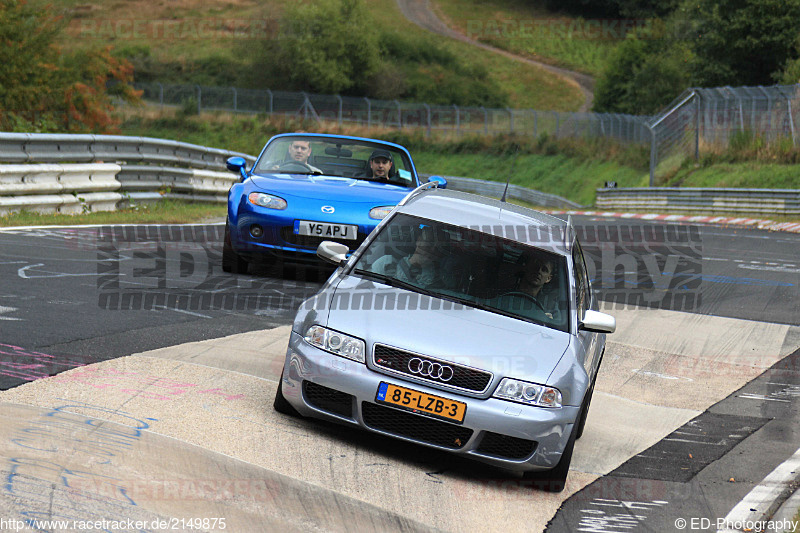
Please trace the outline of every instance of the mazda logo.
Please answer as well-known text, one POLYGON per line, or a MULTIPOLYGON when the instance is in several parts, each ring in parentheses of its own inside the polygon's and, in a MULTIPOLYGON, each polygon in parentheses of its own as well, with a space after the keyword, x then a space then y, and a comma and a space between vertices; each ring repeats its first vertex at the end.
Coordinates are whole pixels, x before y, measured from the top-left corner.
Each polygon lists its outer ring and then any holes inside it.
POLYGON ((447 382, 451 380, 454 374, 452 367, 416 357, 408 361, 408 368, 411 373, 419 375, 423 377, 428 377, 445 382, 447 382))
POLYGON ((334 213, 335 209, 333 206, 322 206, 321 209, 322 212, 327 214, 334 213))

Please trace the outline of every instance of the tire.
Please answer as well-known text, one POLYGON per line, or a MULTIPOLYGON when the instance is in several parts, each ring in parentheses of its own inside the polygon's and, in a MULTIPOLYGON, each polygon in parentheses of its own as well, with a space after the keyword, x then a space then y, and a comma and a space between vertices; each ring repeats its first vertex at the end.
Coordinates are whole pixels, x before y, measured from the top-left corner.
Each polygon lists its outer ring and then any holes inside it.
POLYGON ((600 360, 596 372, 589 389, 586 394, 586 396, 582 405, 582 410, 579 417, 578 426, 578 431, 575 439, 580 439, 584 431, 587 418, 597 378, 605 351, 604 349, 600 356, 600 360))
POLYGON ((562 492, 565 487, 577 434, 577 424, 574 425, 566 446, 559 462, 554 468, 543 472, 532 472, 526 473, 523 477, 534 481, 533 488, 547 492, 558 493, 562 492))
POLYGON ((282 414, 295 417, 300 417, 299 413, 296 410, 285 398, 283 395, 282 390, 283 372, 282 372, 279 380, 279 384, 276 392, 273 404, 274 410, 282 414))
POLYGON ((226 220, 226 224, 222 252, 222 268, 224 272, 239 274, 246 274, 248 269, 248 262, 236 253, 232 247, 230 235, 230 228, 228 220, 226 220))
POLYGON ((580 439, 584 431, 587 418, 592 398, 596 380, 596 376, 586 394, 577 423, 577 430, 576 439, 580 439))

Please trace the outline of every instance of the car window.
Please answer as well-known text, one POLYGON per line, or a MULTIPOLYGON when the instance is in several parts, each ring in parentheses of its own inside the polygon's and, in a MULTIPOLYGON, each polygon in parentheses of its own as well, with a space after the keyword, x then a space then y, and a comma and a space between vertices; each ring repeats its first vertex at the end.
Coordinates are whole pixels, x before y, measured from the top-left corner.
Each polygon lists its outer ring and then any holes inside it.
POLYGON ((576 238, 572 252, 575 272, 576 288, 576 307, 579 319, 582 319, 590 304, 590 290, 588 276, 582 249, 576 238))
POLYGON ((309 137, 298 135, 277 138, 270 142, 256 164, 254 172, 258 174, 321 174, 326 176, 354 178, 367 180, 371 179, 368 163, 370 157, 377 149, 391 153, 394 169, 388 182, 409 187, 415 185, 412 164, 405 152, 389 145, 343 138, 309 137))
POLYGON ((566 258, 550 251, 471 229, 399 213, 388 221, 352 267, 351 273, 397 286, 443 298, 511 317, 544 325, 562 331, 569 331, 569 297, 566 258))

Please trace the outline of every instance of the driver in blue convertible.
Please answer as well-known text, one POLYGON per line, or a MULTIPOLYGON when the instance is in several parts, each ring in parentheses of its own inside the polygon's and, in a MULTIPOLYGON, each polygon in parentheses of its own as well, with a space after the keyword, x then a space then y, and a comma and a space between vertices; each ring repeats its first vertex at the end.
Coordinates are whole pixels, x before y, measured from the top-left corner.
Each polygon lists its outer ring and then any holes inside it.
POLYGON ((287 149, 286 155, 283 161, 279 161, 269 168, 272 170, 276 170, 288 163, 296 162, 308 167, 312 172, 322 174, 320 169, 309 164, 308 160, 311 155, 312 149, 310 142, 302 140, 294 140, 287 149))

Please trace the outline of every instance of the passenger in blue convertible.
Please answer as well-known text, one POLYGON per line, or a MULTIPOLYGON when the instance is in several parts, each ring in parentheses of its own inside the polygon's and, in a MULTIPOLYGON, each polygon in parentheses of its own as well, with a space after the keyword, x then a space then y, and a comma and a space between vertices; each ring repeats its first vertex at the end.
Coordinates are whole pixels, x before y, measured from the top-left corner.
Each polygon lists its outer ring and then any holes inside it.
POLYGON ((392 154, 386 150, 379 149, 373 151, 367 163, 367 168, 361 178, 382 181, 391 182, 397 180, 399 176, 395 167, 392 154))

